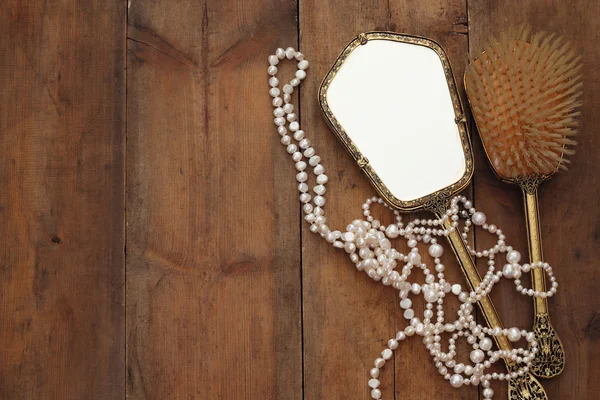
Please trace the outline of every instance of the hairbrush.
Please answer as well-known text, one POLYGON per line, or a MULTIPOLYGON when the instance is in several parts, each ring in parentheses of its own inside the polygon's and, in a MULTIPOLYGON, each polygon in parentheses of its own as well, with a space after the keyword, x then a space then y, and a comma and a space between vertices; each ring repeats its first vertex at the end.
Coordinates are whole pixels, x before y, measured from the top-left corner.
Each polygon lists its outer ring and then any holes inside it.
MULTIPOLYGON (((577 132, 582 92, 581 57, 577 55, 571 43, 556 34, 537 33, 532 35, 530 25, 520 25, 501 34, 499 40, 491 37, 484 47, 468 65, 465 74, 465 87, 474 118, 488 159, 495 174, 502 180, 519 185, 523 191, 530 260, 531 265, 543 264, 542 249, 537 194, 538 186, 559 170, 566 170, 569 162, 565 157, 574 153, 572 147, 577 143, 572 139, 577 132)), ((537 377, 549 378, 560 374, 564 368, 565 359, 563 346, 550 321, 546 297, 535 297, 534 302, 534 330, 540 350, 535 358, 532 371, 537 377)), ((531 269, 533 292, 544 292, 546 287, 545 276, 542 268, 531 269)), ((512 264, 519 263, 521 254, 514 250, 507 253, 507 262, 503 271, 505 276, 519 280, 520 276, 514 276, 512 264)), ((551 284, 555 288, 557 284, 552 277, 551 284)), ((521 282, 516 282, 518 289, 521 282)))

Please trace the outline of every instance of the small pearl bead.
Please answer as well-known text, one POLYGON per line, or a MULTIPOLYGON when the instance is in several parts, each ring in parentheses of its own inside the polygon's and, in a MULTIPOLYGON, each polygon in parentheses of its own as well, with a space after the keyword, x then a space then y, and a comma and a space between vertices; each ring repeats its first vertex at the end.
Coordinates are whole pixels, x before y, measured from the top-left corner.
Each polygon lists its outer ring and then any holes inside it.
POLYGON ((508 334, 507 335, 508 339, 512 342, 516 342, 520 340, 521 338, 521 333, 519 329, 514 327, 508 330, 508 334))
POLYGON ((453 284, 451 289, 453 294, 458 296, 461 292, 462 290, 461 285, 457 284, 453 284))
POLYGON ((473 350, 470 354, 470 359, 473 363, 477 364, 482 362, 483 361, 485 356, 482 350, 476 349, 477 350, 473 350))
POLYGON ((473 223, 476 225, 480 226, 484 224, 486 220, 486 217, 484 213, 480 212, 475 212, 472 216, 471 218, 473 223))
POLYGON ((317 176, 316 180, 318 184, 324 184, 328 181, 328 177, 324 174, 320 174, 322 175, 317 176))
POLYGON ((290 60, 294 58, 296 52, 295 52, 294 48, 290 47, 289 47, 285 50, 285 54, 286 58, 290 60))
POLYGON ((299 80, 303 80, 306 76, 306 72, 303 70, 297 70, 295 74, 295 75, 299 80))
POLYGON ((450 379, 450 383, 452 387, 457 388, 461 387, 463 385, 464 379, 461 375, 457 374, 453 374, 450 379))
POLYGON ((409 309, 412 305, 412 303, 411 299, 407 298, 404 298, 400 303, 401 308, 405 309, 409 309))
POLYGON ((513 264, 519 262, 521 258, 521 254, 517 251, 515 250, 511 250, 513 251, 509 251, 506 255, 506 258, 508 262, 513 264))
POLYGON ((368 381, 368 386, 374 389, 375 389, 380 385, 380 381, 377 379, 373 378, 368 381))
POLYGON ((435 258, 440 258, 443 254, 443 248, 441 245, 437 244, 433 244, 429 247, 429 251, 428 249, 430 255, 435 258))
POLYGON ((397 225, 395 224, 392 224, 388 225, 385 231, 387 237, 392 238, 397 238, 399 235, 399 230, 397 225))
POLYGON ((374 378, 380 377, 379 376, 380 370, 377 368, 372 368, 370 371, 370 376, 374 378))
POLYGON ((272 55, 268 57, 268 61, 270 65, 274 66, 278 64, 279 63, 279 59, 276 55, 272 55))
POLYGON ((486 337, 482 339, 479 344, 480 349, 484 351, 488 351, 491 350, 493 344, 491 339, 487 337, 486 337))
POLYGON ((514 275, 515 269, 512 264, 505 264, 503 268, 502 273, 505 278, 510 279, 514 278, 514 275))
POLYGON ((297 65, 300 70, 306 70, 308 68, 309 64, 309 62, 305 60, 301 60, 297 65))
POLYGON ((376 400, 381 398, 381 391, 378 389, 373 389, 371 392, 371 397, 376 400))
POLYGON ((382 357, 384 360, 388 360, 392 357, 393 353, 391 349, 386 349, 381 353, 382 355, 382 357))

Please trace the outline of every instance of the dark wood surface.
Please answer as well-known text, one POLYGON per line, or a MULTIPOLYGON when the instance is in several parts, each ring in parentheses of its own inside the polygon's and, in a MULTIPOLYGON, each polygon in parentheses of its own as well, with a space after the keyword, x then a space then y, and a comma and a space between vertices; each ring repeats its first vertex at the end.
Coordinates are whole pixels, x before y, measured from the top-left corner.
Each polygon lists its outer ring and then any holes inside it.
MULTIPOLYGON (((0 399, 368 399, 367 371, 389 338, 404 325, 394 291, 356 272, 346 255, 310 232, 301 218, 292 164, 273 127, 266 81, 267 56, 277 47, 298 46, 312 65, 300 92, 300 119, 330 175, 327 210, 332 225, 341 227, 360 215, 360 204, 375 192, 323 122, 315 97, 321 80, 345 44, 363 30, 389 30, 431 37, 446 48, 459 83, 469 54, 488 36, 509 25, 528 21, 537 30, 555 31, 574 41, 584 58, 585 95, 579 144, 570 169, 541 186, 540 201, 545 259, 553 265, 561 286, 556 297, 550 300, 553 322, 565 345, 568 363, 561 377, 542 381, 550 399, 595 399, 600 385, 594 375, 600 365, 600 320, 595 257, 600 232, 599 189, 600 140, 598 136, 600 93, 600 5, 597 1, 501 0, 282 1, 278 0, 45 2, 11 0, 0 4, 0 234, 0 399)), ((381 374, 384 399, 479 399, 477 388, 450 389, 429 361, 423 345, 416 338, 403 343, 381 374)), ((491 173, 474 129, 472 133, 477 162, 474 183, 464 192, 506 232, 509 241, 525 254, 527 247, 520 189, 498 182, 491 173)), ((531 326, 532 302, 504 283, 492 295, 506 325, 531 326)), ((451 279, 462 280, 455 263, 447 262, 451 279)), ((504 384, 494 384, 498 399, 506 398, 504 384)), ((489 238, 476 235, 477 247, 485 246, 489 238)), ((289 62, 280 75, 293 73, 289 62)))

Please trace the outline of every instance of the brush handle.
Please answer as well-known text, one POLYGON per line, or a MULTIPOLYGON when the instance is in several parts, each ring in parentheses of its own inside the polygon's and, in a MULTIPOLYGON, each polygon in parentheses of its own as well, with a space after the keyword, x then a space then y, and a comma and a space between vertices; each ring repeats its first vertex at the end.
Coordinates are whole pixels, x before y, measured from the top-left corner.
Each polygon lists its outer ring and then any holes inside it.
MULTIPOLYGON (((457 258, 472 292, 481 282, 481 278, 475 263, 465 243, 458 230, 453 230, 447 237, 454 252, 457 258)), ((527 372, 521 376, 511 380, 508 382, 509 390, 509 400, 548 400, 547 396, 542 386, 531 373, 527 372)), ((477 303, 489 328, 493 328, 497 327, 504 328, 501 320, 492 302, 490 297, 486 295, 477 303)), ((512 350, 512 345, 505 335, 494 336, 497 347, 503 350, 512 350)), ((521 365, 504 359, 508 371, 516 371, 521 365)), ((444 224, 444 228, 449 230, 452 223, 448 218, 444 224)))
MULTIPOLYGON (((546 298, 536 297, 534 301, 534 329, 539 350, 533 362, 532 372, 538 377, 549 378, 559 375, 564 369, 565 358, 563 345, 551 323, 548 305, 546 298)), ((531 263, 543 261, 541 234, 537 192, 537 187, 529 188, 523 187, 524 201, 530 260, 531 263)), ((532 287, 534 291, 546 292, 546 285, 544 272, 540 267, 531 271, 532 277, 532 287)))

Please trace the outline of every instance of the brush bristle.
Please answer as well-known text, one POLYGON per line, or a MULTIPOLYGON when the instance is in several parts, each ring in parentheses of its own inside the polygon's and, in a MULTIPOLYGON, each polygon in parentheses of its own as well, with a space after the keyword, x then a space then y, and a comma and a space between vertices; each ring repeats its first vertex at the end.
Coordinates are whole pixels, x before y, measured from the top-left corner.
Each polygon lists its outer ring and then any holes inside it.
POLYGON ((531 35, 529 26, 523 25, 502 34, 499 41, 491 37, 477 58, 468 65, 465 75, 465 86, 475 120, 487 154, 496 173, 505 179, 516 180, 535 175, 549 175, 560 169, 567 169, 565 155, 573 154, 572 146, 577 143, 571 138, 577 133, 579 110, 582 92, 581 57, 576 55, 571 44, 553 34, 540 33, 531 35))

